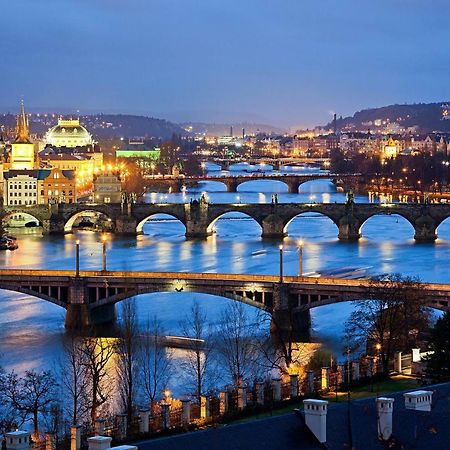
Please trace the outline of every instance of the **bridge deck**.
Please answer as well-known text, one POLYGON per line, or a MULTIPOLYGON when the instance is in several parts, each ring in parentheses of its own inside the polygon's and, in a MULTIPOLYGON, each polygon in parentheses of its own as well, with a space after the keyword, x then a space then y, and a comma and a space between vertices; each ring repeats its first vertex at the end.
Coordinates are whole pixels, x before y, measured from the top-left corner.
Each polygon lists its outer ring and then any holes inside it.
MULTIPOLYGON (((281 301, 287 308, 312 308, 338 302, 367 298, 368 290, 373 282, 369 279, 360 279, 354 280, 338 278, 285 276, 281 284, 279 276, 273 275, 234 274, 183 272, 140 272, 118 271, 81 271, 78 278, 73 270, 41 270, 9 269, 0 271, 0 288, 25 293, 39 297, 64 307, 71 303, 85 302, 93 308, 117 302, 133 296, 153 292, 196 292, 226 297, 247 303, 256 307, 270 310, 275 308, 275 301, 281 301), (82 299, 76 299, 76 295, 82 295, 82 299), (286 300, 275 300, 282 297, 286 300)), ((450 284, 424 283, 424 305, 443 310, 450 310, 450 284)))
MULTIPOLYGON (((179 272, 151 272, 129 271, 80 271, 79 276, 82 278, 109 278, 114 279, 123 278, 127 279, 131 278, 148 279, 181 280, 239 281, 246 282, 279 283, 280 278, 276 275, 235 274, 219 273, 179 272)), ((283 283, 317 286, 330 285, 365 288, 369 287, 374 282, 367 278, 349 279, 326 277, 311 277, 283 276, 283 283)), ((22 269, 7 269, 5 270, 0 270, 0 280, 24 278, 49 278, 75 277, 75 270, 44 270, 22 269)), ((427 290, 438 291, 444 291, 450 293, 450 284, 438 283, 422 283, 427 290)))

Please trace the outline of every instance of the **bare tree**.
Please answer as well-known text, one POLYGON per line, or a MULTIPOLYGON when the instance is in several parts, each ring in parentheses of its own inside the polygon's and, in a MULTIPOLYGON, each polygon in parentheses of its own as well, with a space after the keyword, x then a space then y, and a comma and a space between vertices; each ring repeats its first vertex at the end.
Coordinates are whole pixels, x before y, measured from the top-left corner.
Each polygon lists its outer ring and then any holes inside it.
POLYGON ((207 322, 207 316, 196 301, 192 307, 190 314, 187 319, 180 324, 183 336, 188 338, 186 356, 183 367, 189 377, 194 380, 195 388, 195 394, 199 400, 205 390, 208 374, 211 368, 212 358, 212 334, 207 322))
POLYGON ((114 345, 106 338, 87 338, 83 340, 82 350, 83 354, 83 363, 86 375, 86 388, 88 392, 87 399, 92 425, 98 417, 99 408, 107 402, 113 391, 113 377, 111 371, 111 367, 112 358, 115 353, 114 345))
POLYGON ((138 348, 139 328, 137 319, 136 306, 134 300, 132 299, 121 304, 121 321, 116 349, 118 357, 117 371, 118 375, 118 384, 122 406, 127 416, 127 421, 129 427, 132 419, 136 391, 135 384, 137 374, 138 358, 138 348))
POLYGON ((83 350, 83 340, 70 334, 63 344, 63 348, 64 354, 60 365, 60 369, 62 384, 70 399, 70 405, 67 412, 69 416, 71 424, 78 424, 87 410, 86 385, 86 375, 85 354, 83 350))
POLYGON ((381 279, 376 279, 372 281, 363 299, 355 302, 355 309, 346 323, 345 328, 348 340, 358 347, 365 344, 369 352, 374 355, 378 353, 381 359, 383 373, 387 374, 389 362, 393 357, 395 351, 413 347, 419 333, 429 328, 429 311, 423 307, 423 300, 425 292, 424 286, 416 279, 395 274, 381 279))
POLYGON ((0 435, 3 435, 7 432, 20 426, 23 421, 22 419, 18 424, 18 414, 14 407, 9 400, 7 393, 7 385, 8 377, 2 366, 0 366, 0 406, 1 410, 0 421, 0 435))
POLYGON ((272 316, 265 311, 261 311, 258 315, 258 322, 260 325, 265 324, 270 325, 271 332, 271 336, 267 339, 262 338, 255 341, 259 347, 262 357, 261 362, 269 369, 275 369, 281 373, 285 374, 294 373, 300 374, 311 356, 311 352, 305 342, 301 342, 295 331, 296 327, 296 319, 294 311, 289 312, 288 321, 289 327, 282 327, 277 322, 277 318, 272 316))
POLYGON ((3 391, 5 400, 17 411, 22 414, 24 421, 31 417, 35 436, 39 435, 39 414, 47 414, 49 406, 55 401, 57 382, 50 371, 37 372, 33 370, 25 371, 24 377, 20 377, 14 372, 7 374, 4 381, 3 391))
POLYGON ((152 408, 156 400, 158 393, 161 393, 168 383, 171 374, 172 360, 171 353, 164 347, 163 339, 165 336, 163 327, 156 317, 148 320, 141 341, 139 356, 140 364, 140 376, 146 401, 152 408))
POLYGON ((224 309, 220 317, 220 321, 217 331, 217 344, 219 352, 222 355, 227 366, 230 377, 234 384, 238 384, 245 378, 249 377, 252 372, 257 360, 258 351, 254 341, 255 324, 251 322, 250 318, 243 304, 236 302, 230 302, 224 309))

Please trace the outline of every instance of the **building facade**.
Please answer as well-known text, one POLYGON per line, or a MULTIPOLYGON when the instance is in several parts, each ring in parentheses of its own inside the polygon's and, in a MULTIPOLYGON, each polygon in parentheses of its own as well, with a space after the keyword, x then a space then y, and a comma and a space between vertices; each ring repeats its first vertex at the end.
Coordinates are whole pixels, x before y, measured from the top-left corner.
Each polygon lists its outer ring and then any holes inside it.
POLYGON ((77 199, 76 190, 76 183, 74 171, 66 170, 62 170, 58 168, 54 168, 49 170, 40 170, 38 177, 38 204, 76 203, 77 199))
POLYGON ((38 204, 38 170, 11 170, 4 173, 3 203, 8 206, 15 205, 33 205, 38 204))
POLYGON ((30 205, 54 203, 76 203, 76 198, 75 177, 73 171, 62 171, 58 169, 42 169, 38 170, 11 170, 4 173, 3 190, 3 201, 4 205, 12 206, 17 205, 30 205))
POLYGON ((93 186, 93 201, 96 203, 120 203, 122 194, 122 186, 121 181, 119 175, 115 174, 102 174, 94 177, 93 186))

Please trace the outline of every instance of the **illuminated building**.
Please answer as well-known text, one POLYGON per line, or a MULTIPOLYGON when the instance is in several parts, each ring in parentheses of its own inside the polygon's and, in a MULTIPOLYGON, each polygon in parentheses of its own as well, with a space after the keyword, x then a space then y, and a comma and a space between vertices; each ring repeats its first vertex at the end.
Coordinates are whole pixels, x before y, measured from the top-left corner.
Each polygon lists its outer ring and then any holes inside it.
POLYGON ((387 159, 396 157, 399 151, 398 147, 398 143, 391 137, 385 142, 383 142, 382 147, 382 158, 387 159))
POLYGON ((54 168, 49 170, 44 169, 39 170, 38 181, 38 204, 61 203, 76 203, 76 187, 74 171, 68 170, 62 170, 58 168, 54 168))
POLYGON ((17 118, 16 131, 16 137, 14 143, 13 141, 10 157, 9 168, 12 170, 31 170, 35 168, 35 157, 34 144, 30 141, 29 134, 29 126, 28 119, 25 113, 23 100, 21 104, 20 112, 17 118))
POLYGON ((121 181, 119 175, 109 173, 111 174, 102 174, 94 176, 93 187, 93 199, 95 203, 121 203, 122 186, 121 181))
POLYGON ((54 148, 59 148, 63 147, 70 148, 84 147, 93 145, 93 140, 91 135, 86 128, 81 125, 79 119, 75 119, 65 120, 59 117, 58 124, 47 131, 45 138, 45 144, 54 148))
POLYGON ((32 205, 37 204, 38 200, 37 196, 38 194, 37 186, 38 180, 38 170, 11 170, 4 173, 4 190, 3 201, 4 205, 32 205))
POLYGON ((4 195, 3 199, 4 205, 29 205, 55 203, 76 203, 75 179, 73 171, 62 171, 58 169, 40 169, 38 170, 11 170, 4 173, 4 195))
POLYGON ((116 158, 146 158, 150 159, 154 161, 159 161, 160 157, 160 148, 154 148, 156 149, 148 150, 128 149, 124 149, 116 150, 116 158))

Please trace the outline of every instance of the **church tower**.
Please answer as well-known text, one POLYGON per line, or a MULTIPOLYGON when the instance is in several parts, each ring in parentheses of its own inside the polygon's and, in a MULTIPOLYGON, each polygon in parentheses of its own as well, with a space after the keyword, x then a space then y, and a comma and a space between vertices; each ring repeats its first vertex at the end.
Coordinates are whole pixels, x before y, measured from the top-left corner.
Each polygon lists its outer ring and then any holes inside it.
POLYGON ((29 124, 28 119, 25 113, 24 102, 21 102, 20 112, 17 118, 16 127, 16 137, 12 146, 10 162, 10 170, 31 170, 35 168, 35 159, 34 144, 30 141, 29 134, 29 124))

